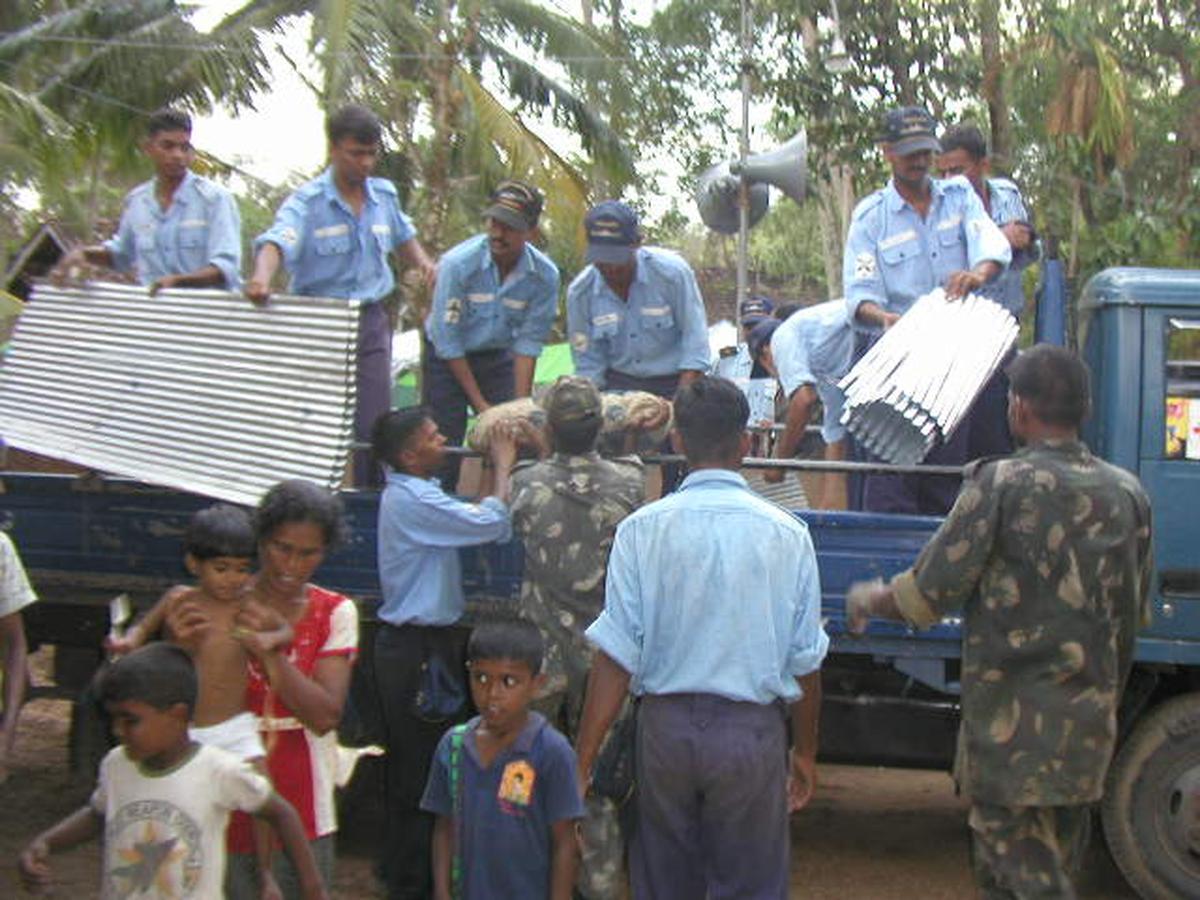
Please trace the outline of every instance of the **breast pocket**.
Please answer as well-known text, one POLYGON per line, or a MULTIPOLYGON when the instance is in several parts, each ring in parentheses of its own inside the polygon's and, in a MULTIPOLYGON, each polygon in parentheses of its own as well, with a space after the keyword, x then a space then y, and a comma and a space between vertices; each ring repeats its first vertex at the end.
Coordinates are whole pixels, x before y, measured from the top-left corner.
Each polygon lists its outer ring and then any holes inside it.
POLYGON ((904 271, 913 264, 920 253, 920 245, 918 241, 913 240, 880 249, 879 255, 885 269, 885 275, 904 271))
POLYGON ((962 228, 956 227, 939 230, 937 243, 939 252, 939 269, 946 272, 968 268, 968 257, 966 243, 962 228))
POLYGON ((673 342, 675 335, 675 322, 671 308, 667 306, 660 307, 644 307, 640 318, 643 332, 649 340, 661 343, 673 342))
POLYGON ((378 230, 378 225, 375 231, 373 230, 374 237, 380 252, 382 258, 386 258, 393 248, 392 237, 390 229, 384 230, 378 230))
POLYGON ((200 249, 206 245, 207 229, 204 225, 180 228, 178 235, 179 246, 183 249, 188 250, 200 249))
POLYGON ((324 257, 336 256, 349 253, 351 248, 351 239, 349 234, 339 234, 314 237, 313 245, 315 253, 319 256, 324 257))

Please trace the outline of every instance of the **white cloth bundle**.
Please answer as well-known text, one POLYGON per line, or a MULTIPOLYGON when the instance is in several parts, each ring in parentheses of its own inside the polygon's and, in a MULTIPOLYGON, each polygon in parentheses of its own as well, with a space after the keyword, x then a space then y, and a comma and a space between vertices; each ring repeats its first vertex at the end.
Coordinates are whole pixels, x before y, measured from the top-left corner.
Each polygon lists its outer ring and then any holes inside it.
MULTIPOLYGON (((666 406, 670 413, 670 401, 643 391, 603 392, 603 422, 597 448, 602 455, 618 455, 623 453, 628 419, 632 416, 640 416, 650 407, 657 411, 666 406)), ((467 436, 467 445, 480 452, 487 452, 491 431, 501 423, 527 421, 540 430, 546 423, 545 412, 534 398, 522 398, 493 406, 480 415, 467 436)), ((635 449, 639 453, 653 452, 659 449, 671 427, 672 417, 669 413, 666 420, 660 427, 647 431, 639 432, 635 449)))

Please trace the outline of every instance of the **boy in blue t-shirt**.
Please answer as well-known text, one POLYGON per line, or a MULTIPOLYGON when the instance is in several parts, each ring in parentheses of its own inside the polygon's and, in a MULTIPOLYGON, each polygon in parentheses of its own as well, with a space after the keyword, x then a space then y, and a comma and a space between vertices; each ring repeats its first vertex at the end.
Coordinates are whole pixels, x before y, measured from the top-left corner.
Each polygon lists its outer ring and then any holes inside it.
POLYGON ((433 841, 432 860, 436 900, 484 900, 490 898, 570 900, 578 859, 574 825, 584 814, 578 787, 576 756, 565 738, 529 706, 545 678, 541 673, 544 645, 539 629, 528 621, 512 620, 482 625, 471 634, 467 655, 472 698, 481 715, 443 735, 436 752, 420 808, 437 815, 433 841))

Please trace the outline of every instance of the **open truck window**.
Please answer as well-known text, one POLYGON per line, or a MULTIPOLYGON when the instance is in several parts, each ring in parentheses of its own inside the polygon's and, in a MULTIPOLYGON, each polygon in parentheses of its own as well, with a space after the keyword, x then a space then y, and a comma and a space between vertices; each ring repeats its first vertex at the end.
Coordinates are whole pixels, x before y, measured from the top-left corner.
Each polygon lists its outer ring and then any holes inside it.
POLYGON ((1165 458, 1200 460, 1200 319, 1173 318, 1168 319, 1165 340, 1166 391, 1165 404, 1165 458))

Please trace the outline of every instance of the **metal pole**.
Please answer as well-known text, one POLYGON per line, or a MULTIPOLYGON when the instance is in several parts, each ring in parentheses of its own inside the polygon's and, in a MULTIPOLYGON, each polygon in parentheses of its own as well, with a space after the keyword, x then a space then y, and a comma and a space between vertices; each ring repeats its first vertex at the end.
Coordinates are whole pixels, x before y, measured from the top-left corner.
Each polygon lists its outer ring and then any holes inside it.
POLYGON ((748 0, 740 0, 741 85, 741 125, 739 147, 739 224, 737 258, 737 275, 735 311, 737 316, 738 342, 742 342, 741 329, 742 309, 748 297, 748 263, 749 199, 749 185, 744 175, 746 161, 749 154, 749 125, 751 84, 750 77, 750 28, 751 12, 748 0))

